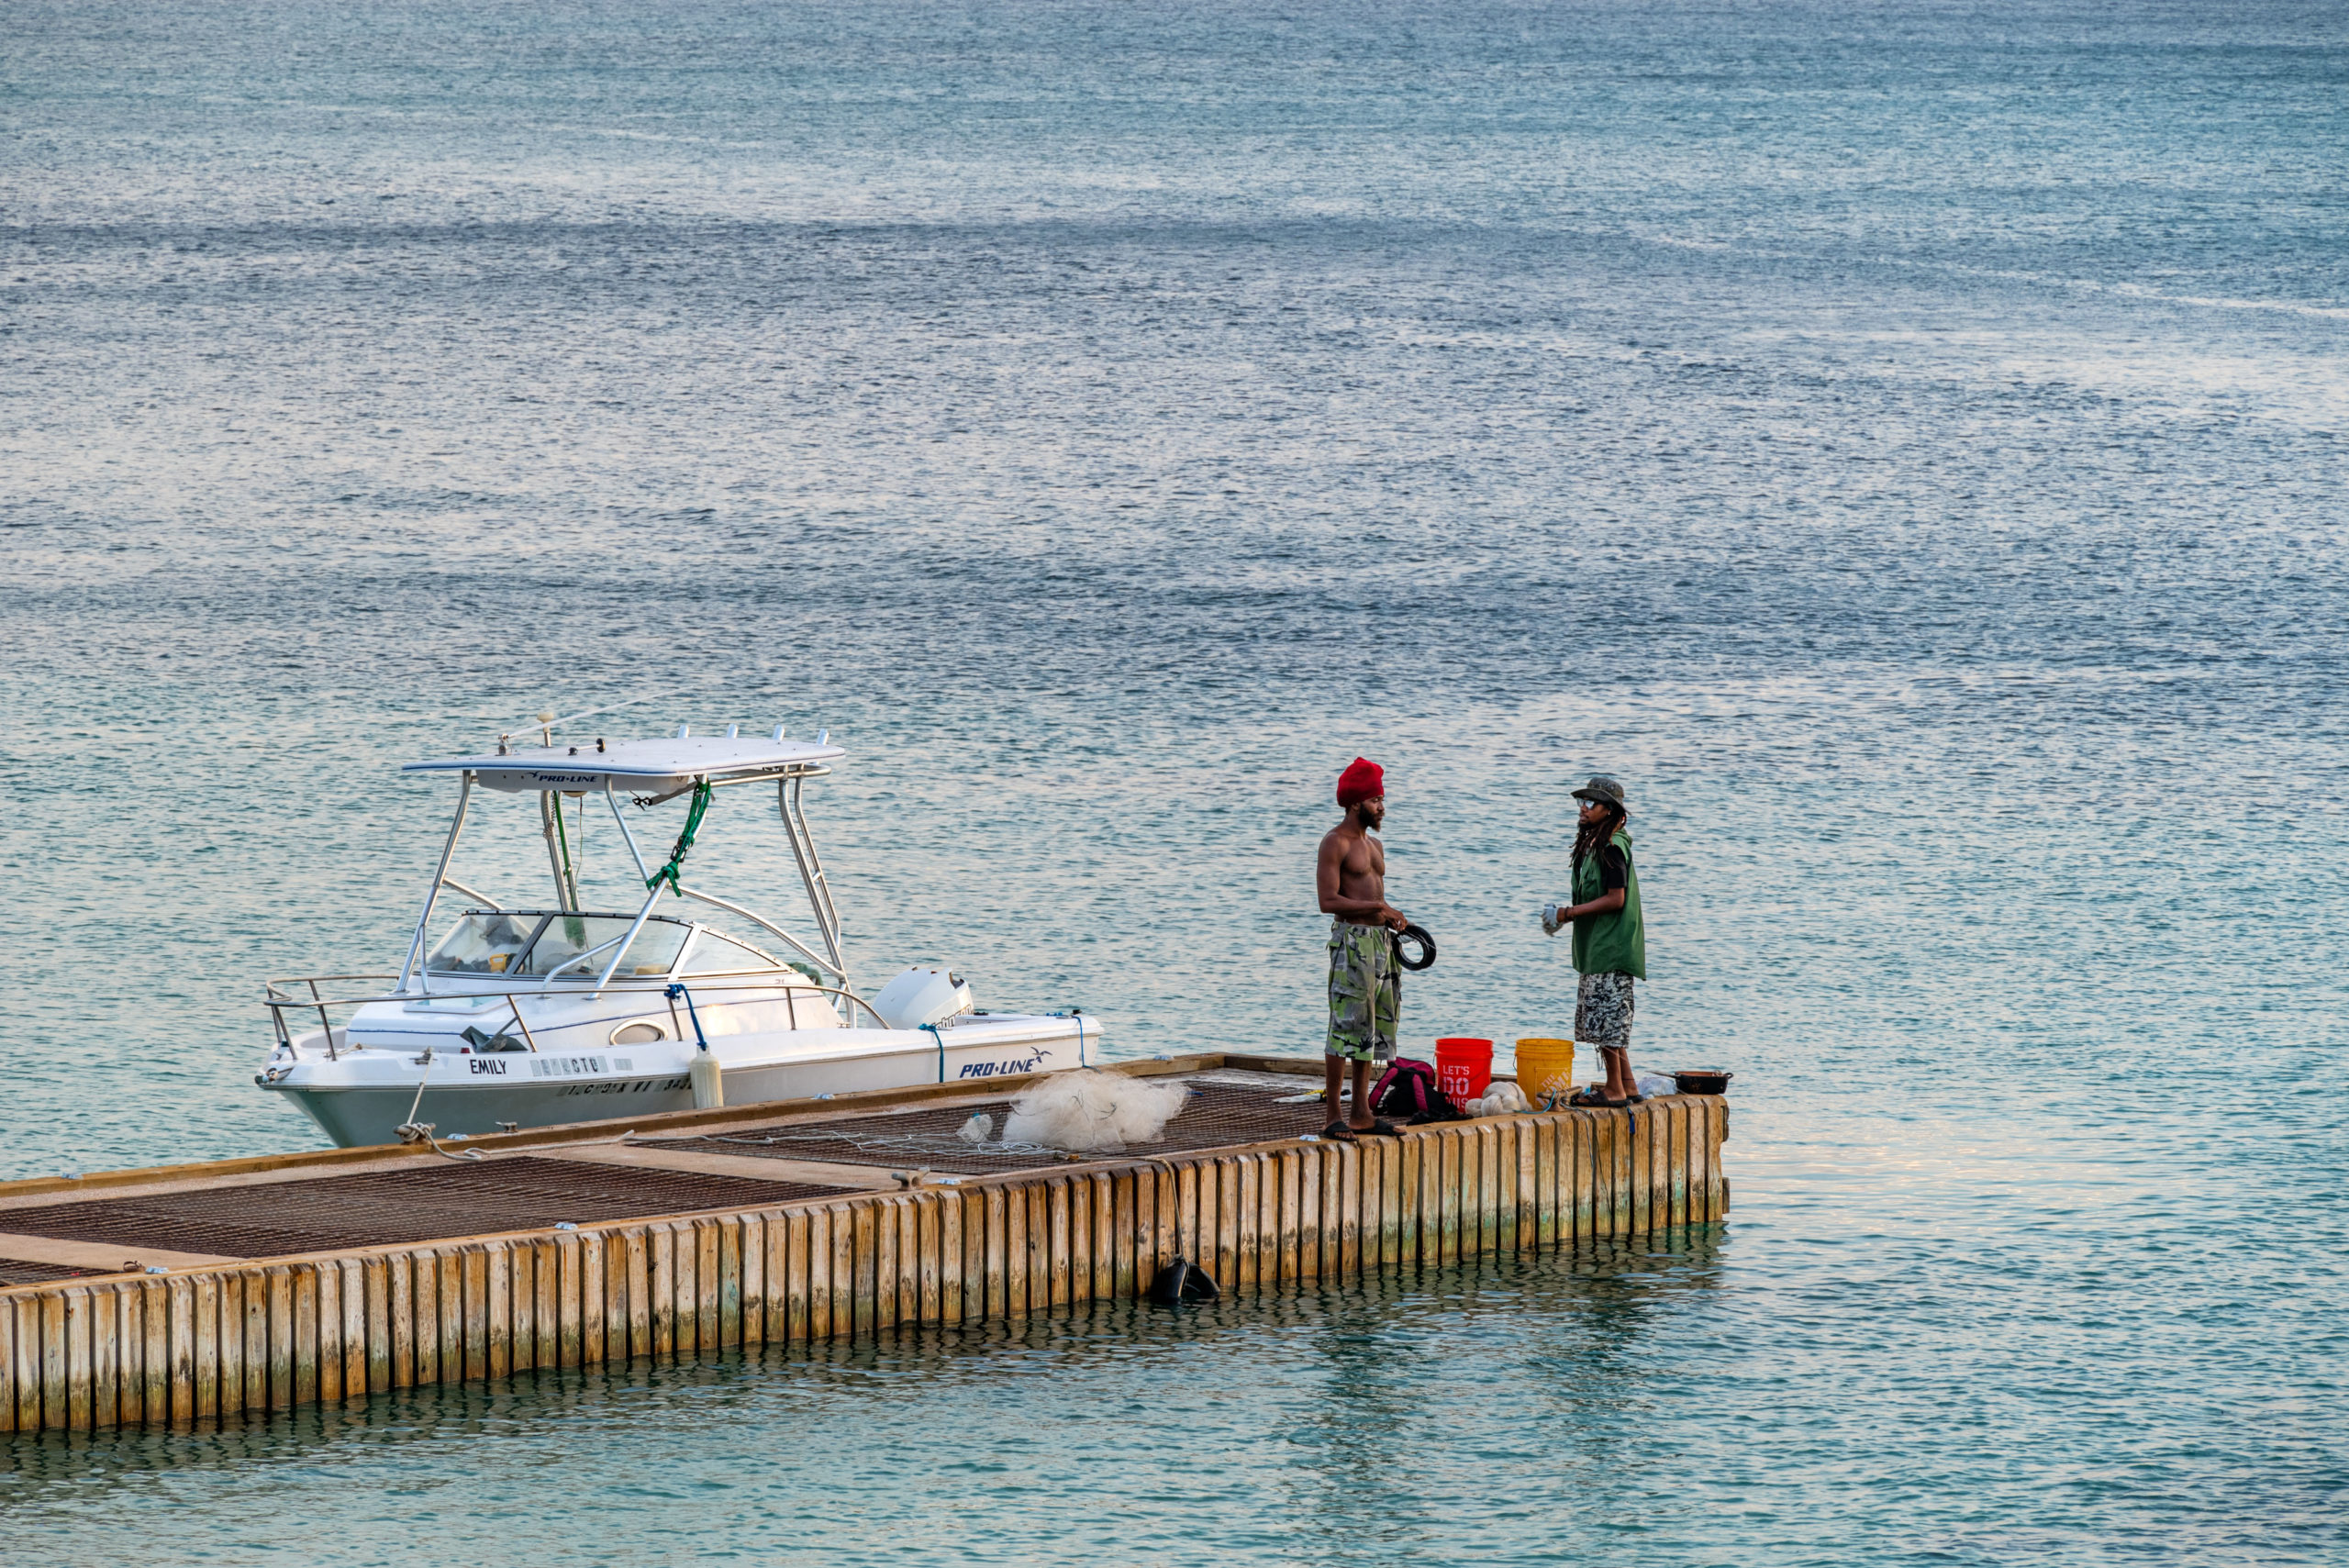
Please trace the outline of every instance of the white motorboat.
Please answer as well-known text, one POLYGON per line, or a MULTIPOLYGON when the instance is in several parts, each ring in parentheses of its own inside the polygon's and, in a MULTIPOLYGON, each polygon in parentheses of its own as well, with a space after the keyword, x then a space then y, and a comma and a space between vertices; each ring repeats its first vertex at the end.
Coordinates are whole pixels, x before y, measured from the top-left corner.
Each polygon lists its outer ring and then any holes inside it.
POLYGON ((815 742, 736 734, 561 745, 546 720, 541 744, 407 764, 404 771, 458 774, 456 811, 399 974, 332 975, 269 982, 274 1044, 256 1083, 292 1100, 340 1146, 457 1137, 715 1105, 807 1099, 848 1091, 985 1079, 1086 1065, 1097 1054, 1098 1025, 1080 1014, 1012 1015, 977 1011, 968 985, 947 969, 909 967, 867 1001, 851 984, 834 902, 801 804, 804 786, 846 753, 821 733, 815 742), (772 783, 814 923, 810 943, 751 908, 685 882, 682 867, 718 791, 772 783), (552 902, 506 904, 470 889, 450 873, 476 792, 536 793, 555 894, 552 902), (597 910, 582 902, 578 836, 592 801, 607 809, 636 871, 627 906, 597 910), (640 809, 682 798, 687 817, 666 863, 648 865, 623 808, 623 793, 640 809), (436 932, 447 892, 468 901, 436 932))

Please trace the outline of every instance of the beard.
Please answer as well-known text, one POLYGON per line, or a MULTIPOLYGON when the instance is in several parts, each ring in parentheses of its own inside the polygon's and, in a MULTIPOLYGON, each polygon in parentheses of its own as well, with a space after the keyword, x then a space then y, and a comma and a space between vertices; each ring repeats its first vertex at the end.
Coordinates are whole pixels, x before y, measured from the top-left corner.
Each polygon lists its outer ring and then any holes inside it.
POLYGON ((1385 810, 1383 803, 1364 802, 1356 807, 1357 813, 1366 828, 1378 829, 1383 824, 1385 810))

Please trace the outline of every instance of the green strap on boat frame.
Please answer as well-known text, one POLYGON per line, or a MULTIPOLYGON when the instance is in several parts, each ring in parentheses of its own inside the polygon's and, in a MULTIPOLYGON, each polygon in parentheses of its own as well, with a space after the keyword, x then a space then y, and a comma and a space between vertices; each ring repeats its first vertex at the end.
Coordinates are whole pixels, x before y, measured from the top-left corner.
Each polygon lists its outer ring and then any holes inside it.
POLYGON ((646 884, 648 890, 657 887, 663 880, 667 881, 673 893, 681 895, 680 873, 684 859, 692 847, 712 794, 711 787, 706 779, 696 781, 686 819, 667 862, 649 878, 646 884))

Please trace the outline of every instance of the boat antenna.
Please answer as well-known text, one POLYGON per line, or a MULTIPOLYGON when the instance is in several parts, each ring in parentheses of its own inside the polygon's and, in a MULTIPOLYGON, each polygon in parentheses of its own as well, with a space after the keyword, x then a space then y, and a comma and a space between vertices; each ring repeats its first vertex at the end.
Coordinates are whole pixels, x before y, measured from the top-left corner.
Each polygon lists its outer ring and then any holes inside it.
POLYGON ((535 728, 541 729, 542 744, 551 747, 552 731, 578 720, 648 702, 666 700, 676 694, 662 693, 647 695, 560 717, 555 716, 551 710, 543 710, 524 720, 515 722, 497 737, 498 755, 507 754, 513 731, 535 728))

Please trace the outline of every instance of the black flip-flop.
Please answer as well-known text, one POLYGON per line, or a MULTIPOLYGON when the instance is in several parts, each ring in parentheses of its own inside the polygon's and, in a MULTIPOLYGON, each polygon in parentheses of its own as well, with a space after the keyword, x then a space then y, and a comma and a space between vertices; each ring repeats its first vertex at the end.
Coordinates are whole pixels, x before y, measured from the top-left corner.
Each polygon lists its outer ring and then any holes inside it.
POLYGON ((1319 1136, 1326 1140, 1349 1143, 1356 1141, 1354 1132, 1343 1118, 1340 1118, 1333 1120, 1323 1129, 1319 1136))
POLYGON ((1374 1121, 1368 1128, 1355 1129, 1349 1127, 1349 1130, 1358 1138, 1364 1136, 1388 1138, 1400 1138, 1403 1130, 1386 1118, 1375 1118, 1374 1121))

